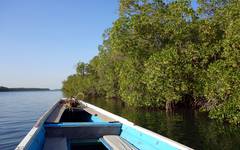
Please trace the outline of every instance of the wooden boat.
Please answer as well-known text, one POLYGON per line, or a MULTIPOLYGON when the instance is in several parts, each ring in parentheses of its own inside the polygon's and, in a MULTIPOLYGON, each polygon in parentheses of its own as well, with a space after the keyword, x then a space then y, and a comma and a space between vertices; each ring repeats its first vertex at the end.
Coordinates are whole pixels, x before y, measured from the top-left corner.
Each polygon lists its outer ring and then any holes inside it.
POLYGON ((81 150, 190 150, 190 148, 153 132, 138 126, 131 122, 123 118, 88 103, 81 101, 74 102, 74 104, 66 99, 63 99, 59 101, 40 118, 26 136, 15 149, 18 150, 81 150), (71 107, 68 107, 70 103, 71 107))

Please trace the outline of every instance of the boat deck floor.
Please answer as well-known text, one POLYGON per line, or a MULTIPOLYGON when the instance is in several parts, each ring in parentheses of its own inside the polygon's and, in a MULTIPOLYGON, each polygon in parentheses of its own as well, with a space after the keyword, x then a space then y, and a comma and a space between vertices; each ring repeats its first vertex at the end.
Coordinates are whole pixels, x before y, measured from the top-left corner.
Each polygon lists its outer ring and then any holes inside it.
POLYGON ((43 149, 44 150, 68 150, 67 143, 67 139, 63 137, 48 137, 45 139, 45 143, 43 149))

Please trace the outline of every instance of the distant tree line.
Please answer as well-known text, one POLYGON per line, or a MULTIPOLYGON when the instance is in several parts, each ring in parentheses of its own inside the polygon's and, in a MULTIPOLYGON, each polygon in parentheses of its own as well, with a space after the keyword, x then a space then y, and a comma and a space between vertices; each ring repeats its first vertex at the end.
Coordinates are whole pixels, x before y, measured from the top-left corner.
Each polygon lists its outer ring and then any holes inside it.
POLYGON ((203 110, 208 111, 211 118, 215 118, 221 121, 226 121, 235 124, 240 124, 240 10, 240 0, 198 0, 198 7, 196 11, 192 8, 190 0, 172 0, 168 2, 161 0, 120 0, 119 13, 119 18, 114 22, 112 27, 106 30, 103 35, 103 44, 99 46, 99 54, 92 59, 89 63, 78 63, 76 70, 76 74, 69 76, 63 83, 63 91, 68 96, 76 96, 80 98, 92 96, 105 96, 109 98, 115 97, 120 99, 129 105, 137 107, 158 108, 164 108, 167 110, 173 110, 178 107, 186 106, 203 110))
POLYGON ((9 88, 1 86, 0 87, 0 92, 4 92, 15 91, 47 91, 51 89, 45 88, 9 88))

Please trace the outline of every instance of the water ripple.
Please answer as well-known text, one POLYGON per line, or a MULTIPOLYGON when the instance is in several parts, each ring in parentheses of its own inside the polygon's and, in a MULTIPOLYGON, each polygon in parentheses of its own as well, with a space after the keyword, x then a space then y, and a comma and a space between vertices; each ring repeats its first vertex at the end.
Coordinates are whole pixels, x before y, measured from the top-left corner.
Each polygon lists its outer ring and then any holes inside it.
POLYGON ((17 145, 24 137, 29 131, 31 129, 35 122, 41 115, 45 111, 50 107, 58 100, 62 97, 62 93, 60 92, 48 92, 42 91, 44 92, 0 92, 0 104, 1 108, 0 119, 0 150, 10 150, 14 149, 17 145))

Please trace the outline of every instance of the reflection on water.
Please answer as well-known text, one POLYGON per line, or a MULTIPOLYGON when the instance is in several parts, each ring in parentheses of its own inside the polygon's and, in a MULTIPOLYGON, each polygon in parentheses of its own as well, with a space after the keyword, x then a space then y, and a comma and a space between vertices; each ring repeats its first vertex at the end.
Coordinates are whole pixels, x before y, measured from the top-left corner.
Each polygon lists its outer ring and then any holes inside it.
POLYGON ((116 100, 93 99, 86 101, 88 102, 105 109, 113 113, 121 116, 128 119, 136 124, 170 138, 183 144, 196 149, 210 149, 214 150, 218 149, 227 150, 240 150, 240 128, 235 126, 224 125, 208 118, 206 113, 201 113, 197 111, 189 110, 179 110, 173 113, 166 113, 165 111, 141 110, 127 107, 122 103, 116 100))
MULTIPOLYGON (((87 101, 123 117, 139 125, 184 144, 195 149, 211 149, 218 150, 220 149, 229 150, 233 149, 240 150, 240 128, 219 123, 208 119, 206 114, 195 111, 180 111, 170 114, 165 113, 165 111, 153 111, 139 110, 127 107, 119 101, 99 99, 93 100, 87 101)), ((7 150, 14 149, 17 145, 32 127, 37 119, 57 101, 62 97, 62 92, 41 91, 43 92, 0 92, 0 105, 1 109, 0 118, 0 150, 7 150)))

